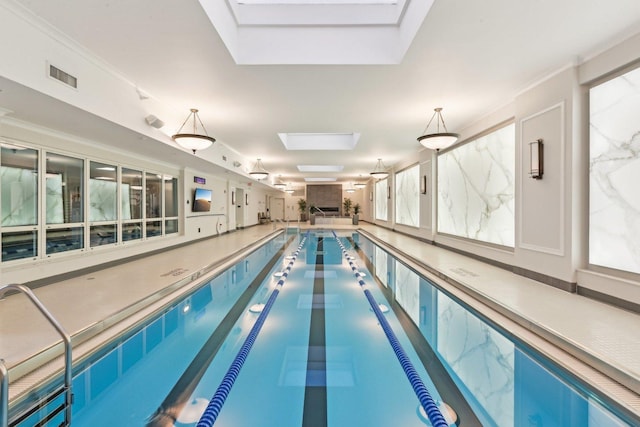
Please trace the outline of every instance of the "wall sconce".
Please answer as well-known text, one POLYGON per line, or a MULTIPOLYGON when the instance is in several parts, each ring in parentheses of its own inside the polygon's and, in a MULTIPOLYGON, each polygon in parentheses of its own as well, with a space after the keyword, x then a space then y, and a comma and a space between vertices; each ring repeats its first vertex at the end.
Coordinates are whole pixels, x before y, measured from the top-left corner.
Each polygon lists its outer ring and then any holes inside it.
POLYGON ((530 149, 530 174, 531 178, 538 179, 542 179, 543 171, 543 139, 537 139, 536 141, 529 143, 530 149))
POLYGON ((420 193, 424 195, 427 194, 427 176, 425 175, 423 175, 421 180, 420 189, 420 193))

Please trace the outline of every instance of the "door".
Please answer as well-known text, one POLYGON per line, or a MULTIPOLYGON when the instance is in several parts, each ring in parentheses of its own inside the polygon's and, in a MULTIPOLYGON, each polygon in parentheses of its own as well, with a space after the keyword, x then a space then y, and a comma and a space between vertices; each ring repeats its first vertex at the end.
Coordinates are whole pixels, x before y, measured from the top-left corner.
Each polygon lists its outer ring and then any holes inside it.
POLYGON ((235 202, 236 208, 235 215, 236 213, 236 228, 244 228, 245 202, 245 193, 244 189, 238 188, 236 190, 236 198, 235 202))
POLYGON ((278 220, 285 220, 284 213, 285 204, 284 202, 284 198, 273 198, 271 201, 271 218, 273 221, 278 220))

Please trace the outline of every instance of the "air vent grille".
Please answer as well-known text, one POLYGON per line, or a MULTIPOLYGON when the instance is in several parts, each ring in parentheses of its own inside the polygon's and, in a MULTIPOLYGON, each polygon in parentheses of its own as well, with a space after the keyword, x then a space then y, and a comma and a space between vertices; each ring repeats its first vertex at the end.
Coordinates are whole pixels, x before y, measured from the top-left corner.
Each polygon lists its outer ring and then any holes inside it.
POLYGON ((52 65, 49 65, 49 73, 50 77, 60 81, 65 84, 77 89, 77 78, 63 71, 52 65))

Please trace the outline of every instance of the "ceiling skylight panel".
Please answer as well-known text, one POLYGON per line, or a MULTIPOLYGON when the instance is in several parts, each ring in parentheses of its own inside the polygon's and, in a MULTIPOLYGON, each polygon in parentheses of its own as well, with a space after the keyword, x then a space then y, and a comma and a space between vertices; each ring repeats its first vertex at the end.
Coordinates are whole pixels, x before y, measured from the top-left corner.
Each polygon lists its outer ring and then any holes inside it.
POLYGON ((397 4, 398 0, 236 0, 238 4, 273 5, 285 4, 302 5, 320 5, 324 4, 333 5, 342 5, 361 4, 365 5, 386 4, 397 4))

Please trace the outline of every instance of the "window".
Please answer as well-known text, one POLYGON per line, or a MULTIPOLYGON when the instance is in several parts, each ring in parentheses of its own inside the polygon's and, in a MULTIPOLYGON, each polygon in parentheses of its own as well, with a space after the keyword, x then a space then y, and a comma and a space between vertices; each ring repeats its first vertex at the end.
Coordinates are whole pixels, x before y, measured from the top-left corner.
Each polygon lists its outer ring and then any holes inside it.
POLYGON ((395 217, 396 223, 417 227, 419 226, 420 203, 419 196, 419 165, 416 165, 396 174, 395 185, 396 189, 395 212, 395 217))
POLYGON ((121 213, 123 225, 122 226, 122 242, 140 240, 142 237, 143 187, 143 175, 142 171, 122 167, 121 177, 121 213))
POLYGON ((640 125, 637 119, 640 114, 640 69, 636 69, 590 89, 590 104, 589 237, 589 264, 640 274, 640 193, 637 189, 637 184, 640 180, 640 125))
POLYGON ((3 138, 0 142, 0 209, 2 216, 0 227, 0 237, 2 249, 1 261, 36 260, 105 245, 115 245, 120 242, 139 241, 152 237, 179 233, 179 183, 176 177, 122 167, 117 165, 59 154, 11 143, 3 138))
POLYGON ((177 178, 169 176, 164 176, 164 204, 165 230, 165 234, 174 234, 178 232, 178 182, 177 178))
POLYGON ((90 166, 89 195, 89 221, 91 222, 90 229, 90 246, 93 247, 116 243, 117 239, 117 214, 118 210, 117 197, 117 167, 114 165, 91 161, 90 166))
POLYGON ((0 145, 1 206, 2 254, 2 261, 38 257, 38 233, 36 229, 38 224, 37 214, 38 210, 38 151, 17 145, 4 142, 0 145))
POLYGON ((57 253, 78 250, 84 248, 84 210, 83 206, 84 202, 84 160, 54 153, 46 153, 45 195, 46 203, 46 254, 49 255, 57 253))
POLYGON ((514 195, 515 153, 515 125, 511 124, 446 152, 438 156, 438 232, 482 241, 510 247, 514 247, 515 235, 514 195))
POLYGON ((375 205, 376 219, 381 220, 388 221, 388 190, 387 186, 388 180, 386 179, 375 182, 375 205))
POLYGON ((162 221, 149 221, 149 219, 155 218, 159 218, 162 216, 161 207, 161 199, 162 193, 161 189, 162 183, 161 175, 150 173, 145 173, 145 183, 146 187, 145 198, 146 202, 145 207, 146 217, 147 221, 145 223, 145 238, 153 237, 162 235, 162 221))

